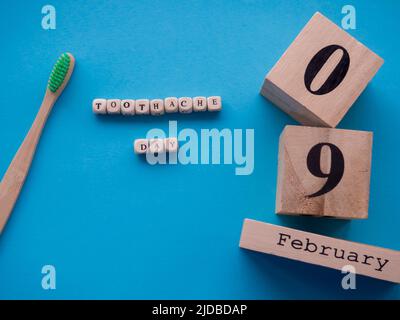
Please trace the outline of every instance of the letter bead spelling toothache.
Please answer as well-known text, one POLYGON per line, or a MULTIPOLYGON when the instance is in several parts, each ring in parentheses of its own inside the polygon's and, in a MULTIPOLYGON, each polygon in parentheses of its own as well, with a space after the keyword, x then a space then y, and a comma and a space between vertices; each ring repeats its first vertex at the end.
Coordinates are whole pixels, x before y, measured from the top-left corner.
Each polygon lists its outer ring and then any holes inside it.
POLYGON ((92 109, 95 114, 120 114, 128 116, 139 115, 151 115, 158 116, 167 113, 177 113, 175 112, 183 113, 202 112, 206 111, 215 112, 222 110, 222 101, 220 96, 212 96, 210 97, 196 97, 192 98, 188 97, 183 97, 179 98, 173 97, 169 97, 164 99, 155 99, 151 100, 147 99, 139 99, 135 100, 129 99, 122 100, 118 99, 107 99, 97 98, 92 101, 92 109))

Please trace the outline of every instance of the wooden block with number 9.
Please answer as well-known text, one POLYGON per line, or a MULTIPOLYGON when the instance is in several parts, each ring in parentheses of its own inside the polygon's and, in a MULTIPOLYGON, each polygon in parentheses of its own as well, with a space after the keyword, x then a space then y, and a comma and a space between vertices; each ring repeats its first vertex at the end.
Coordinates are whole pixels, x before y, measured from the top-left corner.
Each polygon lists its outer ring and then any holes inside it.
POLYGON ((261 91, 262 95, 267 98, 285 112, 304 125, 328 127, 335 127, 340 121, 384 62, 381 58, 321 14, 317 12, 307 24, 265 78, 261 91))
POLYGON ((369 193, 372 144, 372 132, 337 129, 298 126, 289 126, 285 127, 280 137, 279 148, 277 192, 276 197, 276 213, 280 214, 326 216, 347 219, 366 219, 368 215, 369 193))

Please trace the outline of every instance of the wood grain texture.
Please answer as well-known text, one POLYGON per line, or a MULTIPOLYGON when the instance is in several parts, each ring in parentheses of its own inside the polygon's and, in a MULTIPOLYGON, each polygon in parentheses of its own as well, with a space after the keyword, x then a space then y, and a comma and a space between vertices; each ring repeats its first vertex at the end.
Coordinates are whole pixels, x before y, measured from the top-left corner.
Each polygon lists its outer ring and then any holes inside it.
MULTIPOLYGON (((302 124, 312 126, 336 127, 352 105, 362 92, 383 63, 382 59, 366 47, 321 14, 317 12, 310 20, 265 78, 261 91, 261 94, 302 124), (323 48, 331 45, 338 45, 346 49, 350 58, 350 64, 347 72, 343 80, 335 89, 328 93, 320 95, 313 94, 305 87, 305 74, 307 67, 314 56, 323 48)), ((328 59, 313 80, 311 87, 315 89, 320 87, 326 81, 337 65, 343 55, 342 50, 338 50, 328 59)))
MULTIPOLYGON (((276 213, 283 214, 326 216, 348 219, 364 219, 368 217, 368 213, 372 143, 372 132, 324 128, 297 126, 286 126, 281 135, 279 144, 278 175, 276 199, 276 213), (311 149, 316 145, 321 143, 329 143, 334 145, 341 151, 344 161, 343 174, 338 184, 330 191, 320 196, 307 197, 322 189, 327 182, 327 178, 316 177, 309 169, 307 159, 311 149)), ((333 171, 332 151, 327 145, 321 148, 320 156, 317 162, 323 173, 329 173, 333 171)))
POLYGON ((73 56, 68 53, 71 59, 70 66, 64 81, 58 90, 54 93, 47 88, 45 94, 42 104, 34 121, 30 129, 23 142, 19 148, 4 176, 0 184, 0 234, 1 234, 8 220, 26 178, 42 132, 47 119, 54 104, 63 91, 70 78, 74 68, 75 60, 73 56))
POLYGON ((368 245, 334 238, 285 227, 278 226, 249 219, 245 219, 243 224, 239 247, 243 248, 274 255, 308 263, 340 270, 347 265, 353 266, 358 274, 367 276, 396 283, 400 283, 400 252, 398 251, 368 245))

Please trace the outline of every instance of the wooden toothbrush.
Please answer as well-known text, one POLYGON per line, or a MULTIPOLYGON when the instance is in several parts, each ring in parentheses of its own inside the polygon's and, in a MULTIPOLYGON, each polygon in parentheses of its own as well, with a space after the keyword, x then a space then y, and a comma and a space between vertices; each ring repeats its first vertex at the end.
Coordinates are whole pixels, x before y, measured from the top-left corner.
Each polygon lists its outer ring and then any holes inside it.
POLYGON ((4 176, 0 184, 0 234, 1 234, 13 209, 24 182, 27 175, 38 143, 43 129, 49 114, 54 104, 63 91, 69 80, 74 68, 75 60, 73 56, 69 53, 65 53, 60 56, 53 68, 48 84, 42 104, 32 125, 22 144, 19 148, 4 176))

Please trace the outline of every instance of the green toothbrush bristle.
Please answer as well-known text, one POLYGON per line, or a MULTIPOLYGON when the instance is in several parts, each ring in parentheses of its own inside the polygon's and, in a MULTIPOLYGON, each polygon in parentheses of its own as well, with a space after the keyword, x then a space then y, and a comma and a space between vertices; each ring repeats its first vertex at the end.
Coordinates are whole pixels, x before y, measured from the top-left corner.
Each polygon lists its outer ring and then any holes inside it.
POLYGON ((68 72, 71 60, 70 56, 66 53, 63 53, 57 61, 51 73, 48 84, 48 89, 55 93, 62 84, 68 72))

